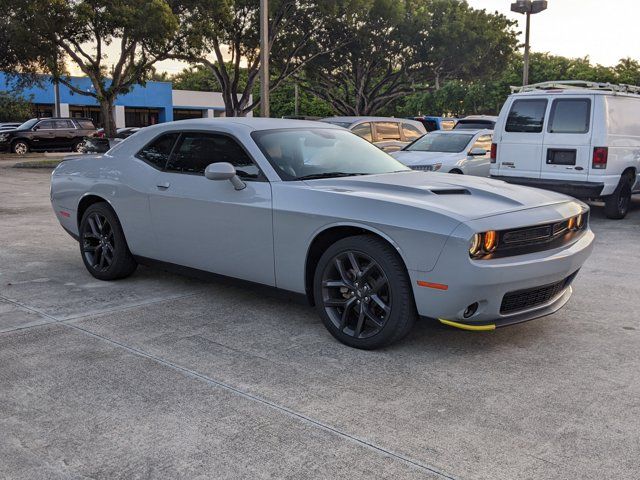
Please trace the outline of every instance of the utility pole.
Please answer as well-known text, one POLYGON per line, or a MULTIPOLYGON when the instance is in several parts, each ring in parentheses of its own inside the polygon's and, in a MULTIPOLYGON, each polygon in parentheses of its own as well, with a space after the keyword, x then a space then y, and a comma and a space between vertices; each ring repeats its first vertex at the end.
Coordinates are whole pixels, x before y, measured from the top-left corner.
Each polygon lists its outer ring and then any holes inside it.
POLYGON ((523 82, 523 86, 528 85, 529 83, 529 67, 530 45, 530 25, 531 15, 542 12, 548 8, 548 2, 543 0, 519 0, 511 4, 511 11, 518 13, 525 14, 526 16, 526 25, 524 53, 523 82))
POLYGON ((54 86, 54 117, 61 117, 60 96, 59 80, 58 57, 58 52, 56 48, 56 53, 54 61, 55 61, 53 80, 54 86))
POLYGON ((260 0, 260 54, 261 62, 260 80, 261 84, 260 91, 260 108, 262 117, 270 117, 269 98, 269 31, 268 0, 260 0))

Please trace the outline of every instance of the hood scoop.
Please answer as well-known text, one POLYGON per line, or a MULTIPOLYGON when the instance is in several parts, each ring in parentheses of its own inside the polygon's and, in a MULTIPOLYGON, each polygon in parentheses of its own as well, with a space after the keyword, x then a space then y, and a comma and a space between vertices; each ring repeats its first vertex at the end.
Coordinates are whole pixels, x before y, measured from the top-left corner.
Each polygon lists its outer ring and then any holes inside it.
POLYGON ((437 195, 471 195, 470 191, 466 189, 456 188, 442 188, 438 189, 430 189, 431 192, 437 195))

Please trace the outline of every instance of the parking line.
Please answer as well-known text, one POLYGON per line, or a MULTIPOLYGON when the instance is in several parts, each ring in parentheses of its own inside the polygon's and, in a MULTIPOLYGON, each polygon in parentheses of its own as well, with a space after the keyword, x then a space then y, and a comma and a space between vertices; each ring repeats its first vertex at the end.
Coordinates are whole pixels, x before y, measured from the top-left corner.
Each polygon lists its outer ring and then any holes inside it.
POLYGON ((122 349, 134 355, 150 360, 213 386, 220 388, 249 400, 259 403, 318 428, 341 437, 384 455, 400 461, 418 469, 448 480, 458 480, 459 478, 446 473, 434 466, 424 463, 370 442, 364 439, 338 429, 306 415, 235 387, 162 358, 93 332, 77 325, 63 321, 59 324, 73 329, 122 349))

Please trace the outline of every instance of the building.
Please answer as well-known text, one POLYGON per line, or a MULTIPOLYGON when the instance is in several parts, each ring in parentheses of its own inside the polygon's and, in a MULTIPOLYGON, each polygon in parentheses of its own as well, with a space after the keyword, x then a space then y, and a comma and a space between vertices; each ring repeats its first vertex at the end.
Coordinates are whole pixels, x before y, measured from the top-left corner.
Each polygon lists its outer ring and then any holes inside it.
MULTIPOLYGON (((211 118, 224 115, 224 105, 221 93, 180 90, 173 90, 171 82, 149 81, 143 86, 138 84, 127 94, 119 96, 115 103, 115 118, 117 127, 142 127, 168 121, 195 118, 211 118)), ((92 118, 97 126, 103 126, 100 109, 97 100, 93 97, 72 92, 68 87, 60 84, 61 117, 85 117, 92 118)), ((24 89, 18 93, 33 104, 33 117, 44 117, 53 116, 55 100, 54 87, 49 78, 44 76, 40 85, 24 89)), ((87 77, 70 77, 75 88, 89 92, 94 88, 87 77)), ((14 85, 6 74, 0 72, 0 91, 13 91, 14 85)))

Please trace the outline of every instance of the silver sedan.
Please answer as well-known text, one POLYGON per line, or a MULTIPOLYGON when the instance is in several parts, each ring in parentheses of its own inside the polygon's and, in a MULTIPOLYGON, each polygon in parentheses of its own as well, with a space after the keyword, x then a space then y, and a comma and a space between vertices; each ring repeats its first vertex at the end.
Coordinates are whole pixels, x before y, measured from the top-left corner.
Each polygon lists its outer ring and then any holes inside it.
POLYGON ((290 120, 230 118, 189 120, 147 127, 99 157, 64 161, 52 174, 51 197, 53 208, 63 228, 79 241, 80 256, 89 272, 100 280, 116 280, 133 274, 138 263, 163 263, 250 281, 305 295, 315 307, 330 333, 349 346, 371 349, 388 345, 407 334, 418 316, 431 317, 458 328, 488 330, 554 313, 570 299, 572 281, 591 251, 593 235, 588 225, 588 207, 567 196, 480 178, 413 171, 366 141, 341 128, 321 123, 290 120))

